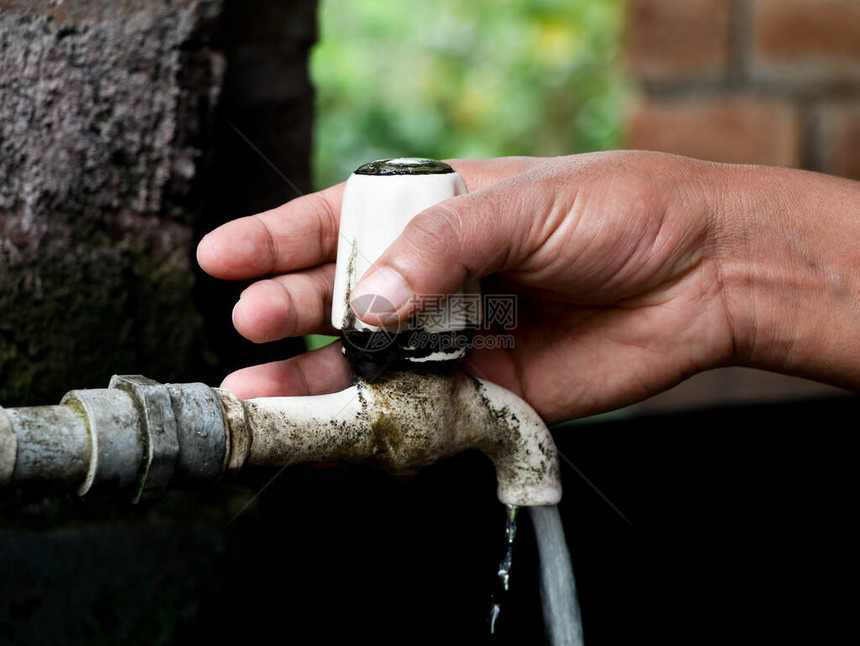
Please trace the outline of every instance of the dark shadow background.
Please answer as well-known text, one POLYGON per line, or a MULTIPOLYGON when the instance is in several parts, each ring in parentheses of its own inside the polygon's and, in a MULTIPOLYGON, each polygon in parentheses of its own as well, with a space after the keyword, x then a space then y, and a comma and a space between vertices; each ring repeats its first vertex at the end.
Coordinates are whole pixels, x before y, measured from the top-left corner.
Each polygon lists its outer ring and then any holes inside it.
MULTIPOLYGON (((520 515, 509 594, 503 597, 497 636, 489 638, 488 609, 504 544, 505 508, 495 499, 495 475, 488 460, 479 454, 464 454, 427 468, 408 482, 364 467, 291 467, 280 473, 261 469, 205 492, 172 492, 162 504, 132 508, 110 501, 67 501, 48 515, 37 501, 19 505, 4 521, 20 528, 15 541, 0 536, 0 640, 15 644, 141 643, 192 644, 212 639, 261 644, 276 639, 306 643, 350 643, 363 638, 377 644, 470 643, 543 643, 535 546, 527 514, 520 515)), ((574 564, 587 644, 725 642, 794 644, 833 641, 848 633, 853 616, 850 590, 856 574, 856 472, 850 434, 842 426, 858 414, 858 398, 845 398, 645 416, 631 420, 583 423, 554 432, 559 449, 577 468, 562 463, 564 494, 560 510, 574 564)))
MULTIPOLYGON (((561 465, 565 490, 561 510, 579 588, 587 644, 694 643, 711 639, 744 643, 798 643, 836 638, 848 627, 850 602, 843 593, 856 571, 852 554, 857 536, 850 519, 856 483, 849 444, 839 422, 857 414, 858 400, 846 398, 765 406, 753 406, 644 417, 632 420, 578 425, 555 433, 559 448, 594 487, 567 464, 561 465)), ((486 619, 495 570, 503 549, 504 511, 494 497, 494 473, 484 457, 465 455, 422 471, 411 483, 397 483, 387 476, 355 469, 285 471, 260 498, 259 516, 232 524, 229 575, 239 589, 269 592, 216 598, 206 608, 213 619, 235 609, 255 622, 235 624, 236 638, 283 630, 309 635, 330 644, 365 636, 376 643, 541 643, 542 634, 534 542, 527 516, 521 515, 510 594, 504 601, 496 642, 488 638, 486 619)))

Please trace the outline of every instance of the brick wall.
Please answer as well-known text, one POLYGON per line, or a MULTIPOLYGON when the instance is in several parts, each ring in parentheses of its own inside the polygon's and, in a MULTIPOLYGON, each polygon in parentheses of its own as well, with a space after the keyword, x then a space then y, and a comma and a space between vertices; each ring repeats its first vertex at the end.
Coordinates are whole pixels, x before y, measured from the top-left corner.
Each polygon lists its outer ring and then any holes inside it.
MULTIPOLYGON (((627 125, 626 148, 660 150, 721 162, 761 164, 805 168, 860 180, 860 0, 629 0, 624 52, 624 64, 637 90, 627 125)), ((711 403, 717 400, 757 399, 833 392, 804 381, 753 371, 727 369, 701 375, 645 405, 711 403)))
POLYGON ((641 92, 630 117, 627 145, 632 148, 664 150, 717 161, 800 167, 860 179, 860 0, 630 0, 626 42, 626 65, 641 92))

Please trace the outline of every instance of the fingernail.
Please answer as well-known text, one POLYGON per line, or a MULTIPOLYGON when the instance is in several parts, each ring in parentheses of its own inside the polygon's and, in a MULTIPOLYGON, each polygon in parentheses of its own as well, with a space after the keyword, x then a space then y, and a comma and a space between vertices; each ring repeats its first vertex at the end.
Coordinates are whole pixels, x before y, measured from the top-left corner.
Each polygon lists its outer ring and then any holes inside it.
POLYGON ((392 314, 401 308, 407 301, 411 295, 411 291, 401 276, 396 272, 386 267, 378 267, 371 273, 362 278, 354 287, 350 296, 350 306, 358 317, 363 319, 367 314, 373 314, 383 318, 385 314, 392 314))

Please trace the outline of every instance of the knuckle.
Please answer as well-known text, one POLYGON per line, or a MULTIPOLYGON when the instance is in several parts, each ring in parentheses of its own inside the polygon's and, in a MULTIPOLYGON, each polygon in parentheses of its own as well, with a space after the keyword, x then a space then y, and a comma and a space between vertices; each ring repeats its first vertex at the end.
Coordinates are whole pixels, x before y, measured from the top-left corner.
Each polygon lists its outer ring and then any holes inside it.
POLYGON ((256 269, 261 273, 267 273, 276 265, 278 257, 278 247, 274 236, 270 228, 260 215, 256 214, 249 217, 251 221, 256 223, 259 231, 259 237, 262 253, 260 259, 260 266, 256 269))
POLYGON ((412 253, 426 259, 430 259, 450 256, 452 251, 459 252, 463 235, 462 218, 458 212, 446 204, 441 204, 434 207, 432 212, 413 220, 404 232, 404 238, 412 253))
POLYGON ((316 194, 313 202, 318 219, 318 243, 320 256, 326 258, 331 258, 335 257, 339 233, 339 215, 331 202, 320 194, 316 194))

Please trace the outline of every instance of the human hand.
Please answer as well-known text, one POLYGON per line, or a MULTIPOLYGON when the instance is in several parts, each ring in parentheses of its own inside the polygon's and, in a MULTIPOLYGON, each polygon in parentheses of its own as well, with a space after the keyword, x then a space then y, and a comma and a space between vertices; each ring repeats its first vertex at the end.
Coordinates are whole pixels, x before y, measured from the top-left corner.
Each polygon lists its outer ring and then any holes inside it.
MULTIPOLYGON (((515 158, 452 161, 472 192, 441 203, 418 215, 352 293, 377 292, 398 308, 384 322, 407 320, 415 303, 414 295, 443 294, 457 289, 468 278, 483 278, 483 293, 512 293, 518 296, 518 321, 512 349, 475 349, 465 363, 465 370, 506 387, 527 400, 549 422, 592 414, 631 403, 667 388, 698 371, 734 362, 803 372, 804 366, 784 366, 755 345, 762 333, 753 284, 756 268, 769 259, 775 268, 786 258, 775 250, 783 240, 768 223, 759 226, 728 189, 733 168, 658 153, 612 152, 549 159, 515 158), (755 245, 747 239, 751 230, 760 231, 763 245, 777 244, 760 259, 741 261, 755 245), (372 281, 374 272, 386 271, 385 281, 372 281), (726 266, 732 283, 740 287, 726 288, 726 266)), ((202 240, 197 256, 203 270, 221 278, 242 279, 273 275, 248 287, 234 309, 234 323, 239 333, 256 342, 331 330, 329 320, 342 184, 263 213, 226 224, 202 240)), ((248 368, 229 375, 223 385, 242 397, 326 393, 346 387, 351 374, 336 344, 289 360, 248 368)), ((380 313, 362 315, 366 323, 380 323, 380 313)))

